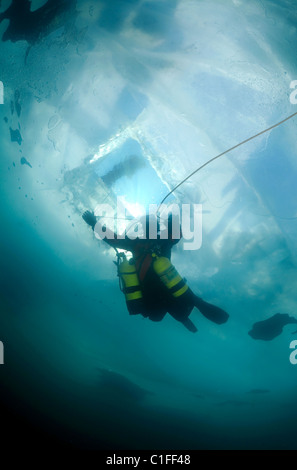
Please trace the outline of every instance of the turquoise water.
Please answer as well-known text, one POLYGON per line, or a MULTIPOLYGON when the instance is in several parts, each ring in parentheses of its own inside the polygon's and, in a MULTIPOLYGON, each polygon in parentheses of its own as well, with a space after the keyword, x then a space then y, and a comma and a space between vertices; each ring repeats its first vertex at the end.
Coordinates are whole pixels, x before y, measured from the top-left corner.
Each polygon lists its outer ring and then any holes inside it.
POLYGON ((288 323, 274 340, 254 340, 248 333, 254 324, 282 312, 296 317, 297 208, 296 204, 297 144, 296 117, 211 164, 178 189, 170 201, 180 204, 203 204, 203 241, 200 250, 188 251, 181 242, 172 251, 172 261, 197 295, 227 310, 231 317, 225 325, 215 325, 194 310, 191 316, 199 331, 194 335, 168 315, 160 323, 129 316, 117 279, 114 252, 95 238, 80 216, 103 201, 114 207, 117 196, 123 196, 133 216, 139 215, 139 207, 131 209, 132 202, 146 206, 160 203, 170 189, 207 160, 297 111, 291 100, 291 82, 297 79, 296 47, 297 23, 295 3, 285 1, 103 0, 96 2, 82 0, 65 2, 34 2, 21 13, 21 2, 1 1, 0 8, 9 15, 0 24, 0 79, 5 93, 0 107, 1 229, 1 296, 0 337, 4 347, 4 365, 0 365, 1 403, 8 421, 15 424, 14 440, 39 439, 43 443, 91 449, 297 449, 296 417, 297 365, 290 363, 290 343, 296 339, 296 325, 288 323))

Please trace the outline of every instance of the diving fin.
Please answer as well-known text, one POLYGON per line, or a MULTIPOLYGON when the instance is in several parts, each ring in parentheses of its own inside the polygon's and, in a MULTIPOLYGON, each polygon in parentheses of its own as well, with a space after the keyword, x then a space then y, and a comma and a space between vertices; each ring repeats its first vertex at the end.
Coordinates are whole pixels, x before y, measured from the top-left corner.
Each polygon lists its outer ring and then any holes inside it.
POLYGON ((220 308, 204 301, 204 300, 196 296, 195 297, 195 305, 199 310, 203 316, 204 316, 211 321, 217 324, 221 324, 226 323, 229 317, 229 314, 220 308))
POLYGON ((182 323, 188 330, 194 333, 198 331, 198 330, 192 321, 188 318, 186 319, 185 319, 182 323))

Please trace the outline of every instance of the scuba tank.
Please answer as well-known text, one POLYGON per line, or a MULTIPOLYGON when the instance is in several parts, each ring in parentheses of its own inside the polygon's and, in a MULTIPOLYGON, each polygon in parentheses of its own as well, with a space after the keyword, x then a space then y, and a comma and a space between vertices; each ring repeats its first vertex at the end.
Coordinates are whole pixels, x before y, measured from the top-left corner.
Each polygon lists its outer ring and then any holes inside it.
POLYGON ((152 255, 155 260, 154 260, 153 264, 153 268, 155 272, 158 276, 162 282, 173 296, 175 298, 180 298, 187 292, 189 288, 185 281, 179 274, 168 258, 164 257, 158 257, 154 252, 152 255))
POLYGON ((125 255, 121 254, 122 255, 118 255, 118 274, 120 281, 120 287, 125 296, 127 307, 130 315, 144 313, 143 304, 143 297, 138 276, 133 258, 128 261, 125 255))

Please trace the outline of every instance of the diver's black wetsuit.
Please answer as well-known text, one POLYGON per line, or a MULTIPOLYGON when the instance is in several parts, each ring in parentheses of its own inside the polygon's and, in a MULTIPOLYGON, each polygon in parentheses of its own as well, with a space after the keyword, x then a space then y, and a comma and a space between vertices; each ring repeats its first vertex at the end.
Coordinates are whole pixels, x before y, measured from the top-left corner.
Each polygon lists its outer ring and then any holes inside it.
POLYGON ((174 244, 178 243, 180 239, 172 239, 172 235, 169 229, 168 239, 160 239, 160 237, 156 240, 138 239, 132 240, 127 237, 118 241, 115 234, 115 239, 110 239, 104 238, 105 242, 114 248, 124 249, 131 252, 133 256, 140 281, 144 307, 143 316, 150 318, 153 321, 161 321, 168 311, 176 320, 181 321, 186 320, 194 307, 193 299, 188 295, 183 295, 183 301, 173 298, 169 291, 160 280, 153 268, 153 263, 152 252, 156 252, 161 256, 171 259, 171 250, 174 244))
MULTIPOLYGON (((184 324, 192 333, 198 330, 188 317, 192 311, 194 307, 198 308, 202 314, 210 320, 218 324, 225 323, 229 316, 225 311, 204 301, 193 293, 190 288, 180 297, 174 298, 153 269, 153 262, 152 253, 156 252, 161 256, 171 259, 171 248, 181 240, 172 238, 172 224, 169 219, 168 230, 168 238, 162 239, 160 235, 154 240, 137 238, 133 240, 126 236, 124 239, 117 239, 117 235, 109 231, 109 236, 102 239, 111 247, 125 250, 131 252, 133 256, 140 281, 144 307, 142 315, 154 321, 161 321, 167 312, 178 321, 184 324)), ((84 214, 83 218, 94 230, 96 221, 89 212, 84 214)))

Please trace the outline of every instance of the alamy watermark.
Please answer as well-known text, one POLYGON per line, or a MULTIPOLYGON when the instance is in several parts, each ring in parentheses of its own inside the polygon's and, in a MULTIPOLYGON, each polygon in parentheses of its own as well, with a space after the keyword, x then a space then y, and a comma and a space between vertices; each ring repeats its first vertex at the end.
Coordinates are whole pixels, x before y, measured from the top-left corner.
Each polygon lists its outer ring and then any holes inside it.
POLYGON ((123 220, 129 219, 126 213, 126 202, 124 197, 117 197, 117 201, 116 216, 113 208, 108 204, 99 204, 94 211, 96 217, 101 217, 94 229, 95 236, 99 239, 114 239, 116 234, 116 238, 120 240, 127 237, 133 241, 137 238, 153 240, 159 239, 164 240, 169 238, 169 220, 171 215, 170 239, 174 239, 184 238, 184 250, 197 250, 201 248, 202 244, 202 204, 182 204, 181 209, 178 204, 163 205, 150 204, 148 213, 144 207, 138 204, 133 205, 129 204, 129 211, 133 213, 132 206, 135 206, 135 210, 142 215, 136 218, 122 232, 123 220), (112 230, 107 229, 108 226, 112 226, 112 230))
POLYGON ((291 349, 295 350, 290 354, 290 360, 291 364, 296 365, 297 363, 297 340, 295 340, 290 343, 290 349, 291 349))
POLYGON ((295 90, 291 92, 290 97, 290 103, 293 104, 297 104, 297 80, 294 80, 290 82, 290 88, 293 89, 295 90))
POLYGON ((4 103, 4 86, 2 81, 0 81, 0 105, 3 105, 4 103))
MULTIPOLYGON (((294 349, 293 350, 290 355, 289 359, 291 364, 296 365, 297 365, 297 340, 295 340, 290 343, 290 349, 294 349)), ((297 104, 297 80, 293 80, 290 84, 290 88, 293 89, 293 90, 290 95, 290 103, 293 104, 297 104)))
POLYGON ((0 365, 3 365, 4 363, 4 346, 2 342, 0 340, 0 365))

